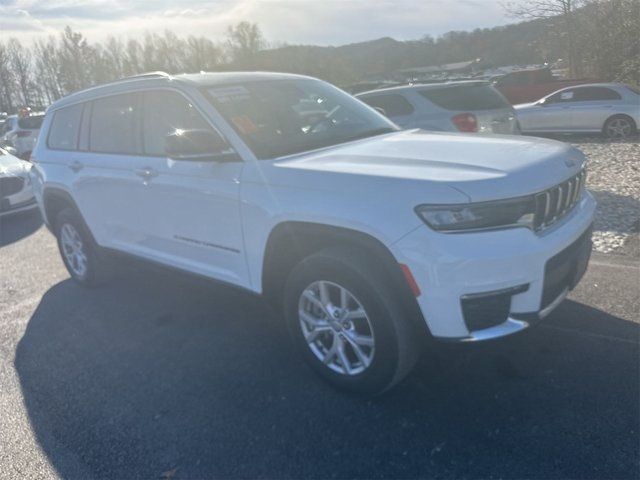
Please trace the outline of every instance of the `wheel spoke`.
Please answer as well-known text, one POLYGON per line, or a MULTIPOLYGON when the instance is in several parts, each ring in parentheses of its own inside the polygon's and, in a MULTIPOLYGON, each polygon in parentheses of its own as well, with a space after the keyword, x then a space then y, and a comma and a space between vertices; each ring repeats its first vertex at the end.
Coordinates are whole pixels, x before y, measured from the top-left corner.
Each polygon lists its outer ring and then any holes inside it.
POLYGON ((327 306, 331 303, 329 294, 328 285, 326 282, 320 282, 318 287, 319 287, 320 300, 326 309, 327 306))
POLYGON ((69 231, 69 228, 67 224, 66 224, 62 227, 62 231, 61 231, 63 243, 70 245, 72 245, 73 241, 71 235, 69 231))
POLYGON ((334 334, 334 339, 331 347, 327 352, 323 360, 324 364, 329 364, 333 359, 336 355, 338 350, 338 341, 336 336, 334 334))
POLYGON ((358 344, 349 339, 349 344, 352 349, 359 360, 365 368, 369 366, 370 362, 370 360, 364 353, 358 344))
POLYGON ((308 325, 313 328, 330 328, 329 323, 325 320, 317 318, 312 315, 304 310, 300 309, 299 312, 300 318, 308 325))
POLYGON ((307 290, 303 291, 303 296, 313 304, 322 310, 323 313, 329 318, 330 316, 324 304, 311 292, 307 290))
POLYGON ((346 289, 342 288, 340 288, 340 306, 343 310, 348 308, 349 300, 349 295, 346 289))
POLYGON ((349 340, 358 345, 370 347, 374 346, 374 341, 372 337, 364 335, 359 334, 355 332, 346 332, 346 336, 349 340))
POLYGON ((339 341, 339 345, 337 350, 338 354, 342 367, 345 373, 349 375, 353 372, 351 366, 344 349, 345 345, 340 339, 339 341))
POLYGON ((365 318, 367 317, 366 313, 363 308, 358 308, 358 309, 350 311, 346 314, 345 318, 350 319, 354 319, 365 318))

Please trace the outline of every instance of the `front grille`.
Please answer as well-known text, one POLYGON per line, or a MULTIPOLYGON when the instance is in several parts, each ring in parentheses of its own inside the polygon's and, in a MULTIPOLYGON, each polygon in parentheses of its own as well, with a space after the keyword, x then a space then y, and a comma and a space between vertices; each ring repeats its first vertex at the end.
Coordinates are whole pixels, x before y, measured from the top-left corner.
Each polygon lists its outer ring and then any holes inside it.
POLYGON ((0 179, 0 198, 5 197, 12 195, 21 191, 24 185, 24 179, 20 177, 5 177, 0 179))
POLYGON ((534 228, 537 232, 543 230, 557 221, 573 209, 578 202, 586 181, 586 170, 582 171, 570 179, 539 194, 535 195, 535 205, 534 228))

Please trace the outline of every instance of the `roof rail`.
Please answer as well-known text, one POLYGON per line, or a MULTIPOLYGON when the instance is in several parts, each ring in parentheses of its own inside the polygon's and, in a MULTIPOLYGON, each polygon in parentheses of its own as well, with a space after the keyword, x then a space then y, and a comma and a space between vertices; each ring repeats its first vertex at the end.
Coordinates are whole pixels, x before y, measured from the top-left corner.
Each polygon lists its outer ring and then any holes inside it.
POLYGON ((116 82, 148 78, 172 78, 168 73, 161 71, 155 71, 153 72, 147 72, 126 77, 121 78, 115 81, 116 82))

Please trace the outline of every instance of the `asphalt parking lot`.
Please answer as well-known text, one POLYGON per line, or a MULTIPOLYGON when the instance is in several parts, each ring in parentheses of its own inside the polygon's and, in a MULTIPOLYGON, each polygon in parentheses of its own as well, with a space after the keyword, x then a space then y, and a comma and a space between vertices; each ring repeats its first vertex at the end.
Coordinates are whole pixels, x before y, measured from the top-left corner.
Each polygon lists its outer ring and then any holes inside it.
POLYGON ((190 277, 132 264, 123 269, 119 282, 98 290, 85 290, 71 282, 59 258, 54 239, 34 215, 4 220, 0 228, 0 478, 528 478, 637 479, 640 475, 639 262, 629 257, 596 254, 584 280, 568 300, 539 327, 514 338, 464 349, 451 348, 435 353, 427 351, 410 377, 387 395, 369 400, 338 393, 317 379, 292 351, 280 322, 257 297, 190 277))

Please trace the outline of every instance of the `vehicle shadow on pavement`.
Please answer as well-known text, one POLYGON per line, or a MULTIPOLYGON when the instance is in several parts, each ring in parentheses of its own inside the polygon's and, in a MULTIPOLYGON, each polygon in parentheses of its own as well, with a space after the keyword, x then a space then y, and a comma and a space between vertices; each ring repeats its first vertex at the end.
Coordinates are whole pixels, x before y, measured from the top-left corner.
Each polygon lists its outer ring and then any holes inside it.
POLYGON ((43 224, 42 218, 38 209, 2 218, 0 218, 0 248, 18 241, 36 232, 43 224))
POLYGON ((370 400, 336 392, 313 375, 289 346, 283 326, 260 299, 244 292, 179 275, 132 272, 116 285, 88 291, 67 280, 55 285, 43 296, 17 348, 15 364, 32 427, 42 448, 63 478, 75 478, 82 471, 104 478, 158 478, 165 472, 173 478, 490 478, 637 478, 639 406, 638 325, 579 303, 567 301, 537 329, 504 341, 425 354, 409 378, 388 394, 370 400))

